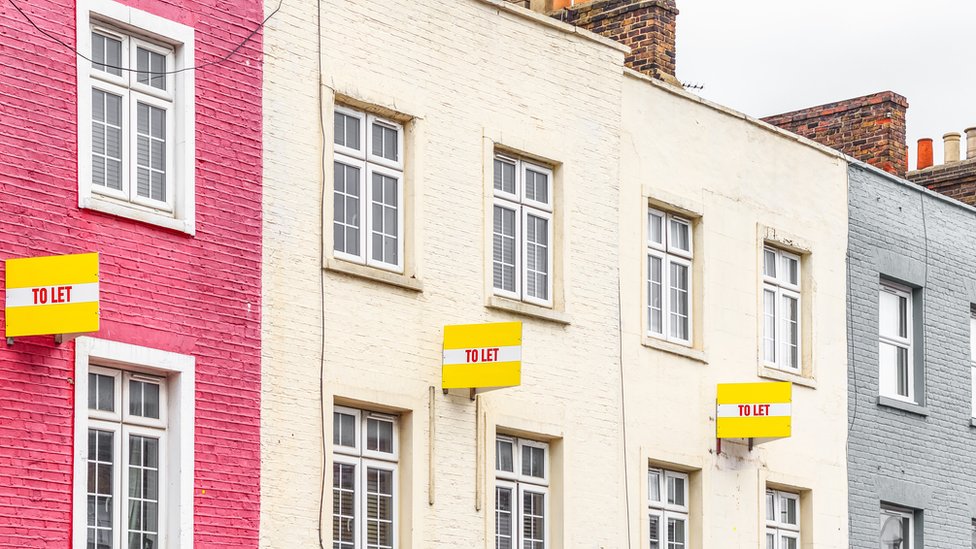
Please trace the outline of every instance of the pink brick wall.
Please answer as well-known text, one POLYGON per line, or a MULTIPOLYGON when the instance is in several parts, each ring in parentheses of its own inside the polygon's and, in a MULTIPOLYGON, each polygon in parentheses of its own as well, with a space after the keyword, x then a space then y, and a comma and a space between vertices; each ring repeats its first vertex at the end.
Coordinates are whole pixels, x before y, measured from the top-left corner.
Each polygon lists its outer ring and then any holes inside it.
MULTIPOLYGON (((259 435, 261 233, 261 34, 256 35, 229 63, 202 69, 196 74, 196 237, 78 208, 75 55, 41 36, 6 2, 0 3, 0 258, 97 251, 101 253, 102 327, 98 337, 194 355, 197 361, 196 420, 195 547, 257 547, 259 515, 260 440, 259 435)), ((10 348, 0 344, 0 547, 70 547, 73 425, 73 344, 56 347, 50 338, 23 338, 10 348)), ((196 64, 206 63, 226 54, 262 21, 262 4, 256 0, 121 0, 126 3, 196 28, 196 64)), ((21 5, 41 27, 71 46, 76 40, 74 0, 20 0, 21 5)))

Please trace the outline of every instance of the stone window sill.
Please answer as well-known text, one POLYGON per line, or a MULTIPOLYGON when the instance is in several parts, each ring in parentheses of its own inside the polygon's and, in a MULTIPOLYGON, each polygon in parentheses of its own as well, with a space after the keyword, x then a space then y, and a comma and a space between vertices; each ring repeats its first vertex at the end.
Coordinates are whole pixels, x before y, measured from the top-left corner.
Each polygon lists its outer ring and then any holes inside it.
POLYGON ((892 398, 883 396, 878 396, 877 402, 879 406, 884 406, 900 410, 919 415, 924 417, 928 415, 928 411, 926 407, 913 403, 907 402, 892 398))
POLYGON ((510 299, 498 296, 490 295, 486 304, 487 308, 499 310, 548 321, 563 325, 570 325, 571 323, 567 315, 563 312, 536 305, 510 299))
POLYGON ((423 283, 417 278, 398 273, 390 272, 333 258, 326 258, 324 268, 329 271, 335 272, 379 282, 417 292, 423 292, 423 283))
POLYGON ((644 335, 642 338, 642 345, 646 347, 662 351, 687 358, 700 363, 708 365, 708 361, 704 351, 698 350, 693 348, 644 335))
POLYGON ((773 368, 764 365, 760 365, 758 377, 780 381, 790 382, 794 384, 815 389, 817 388, 817 382, 814 378, 773 368))

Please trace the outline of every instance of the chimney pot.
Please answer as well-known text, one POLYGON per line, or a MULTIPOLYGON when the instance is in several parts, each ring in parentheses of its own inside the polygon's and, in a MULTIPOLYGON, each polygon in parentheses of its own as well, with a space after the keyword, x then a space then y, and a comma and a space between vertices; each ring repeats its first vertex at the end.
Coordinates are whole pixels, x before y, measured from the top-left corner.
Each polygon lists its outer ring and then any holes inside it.
POLYGON ((961 134, 957 132, 950 132, 943 135, 944 147, 944 163, 948 164, 949 163, 958 162, 960 159, 960 142, 961 134))
POLYGON ((967 146, 966 147, 967 150, 966 157, 968 159, 976 158, 976 127, 972 127, 965 130, 967 146))
POLYGON ((918 140, 917 157, 917 169, 920 170, 928 168, 933 165, 933 149, 932 145, 933 141, 931 138, 923 138, 918 140))

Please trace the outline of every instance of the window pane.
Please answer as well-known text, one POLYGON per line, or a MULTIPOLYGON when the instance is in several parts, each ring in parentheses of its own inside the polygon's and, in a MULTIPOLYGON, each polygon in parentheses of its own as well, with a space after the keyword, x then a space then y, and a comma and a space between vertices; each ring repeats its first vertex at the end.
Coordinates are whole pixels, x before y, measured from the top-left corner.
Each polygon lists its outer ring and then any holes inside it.
POLYGON ((783 535, 781 539, 781 545, 780 549, 798 549, 798 539, 792 535, 783 535))
POLYGON ((393 453, 393 422, 376 418, 367 418, 367 449, 371 451, 376 451, 386 453, 393 453))
POLYGON ((766 508, 766 521, 775 521, 776 517, 775 510, 775 498, 773 492, 766 492, 765 498, 766 508))
POLYGON ((387 549, 392 549, 394 533, 393 496, 393 472, 374 468, 367 468, 366 481, 366 501, 365 505, 366 535, 366 548, 387 549))
POLYGON ((495 542, 496 549, 512 549, 513 545, 514 527, 512 514, 513 512, 513 490, 510 488, 500 487, 496 487, 495 500, 495 542))
POLYGON ((114 432, 89 429, 88 434, 87 522, 87 535, 90 544, 95 541, 95 547, 111 549, 111 542, 114 525, 114 497, 116 493, 114 482, 114 432), (103 541, 109 544, 103 546, 103 541))
POLYGON ((102 71, 117 76, 121 76, 122 72, 121 53, 122 44, 120 40, 94 32, 92 34, 92 65, 93 69, 102 71))
POLYGON ((375 172, 372 174, 371 225, 372 250, 371 255, 372 259, 393 265, 398 264, 398 218, 399 214, 398 195, 398 179, 375 172))
POLYGON ((972 315, 970 319, 970 353, 972 362, 976 363, 976 315, 972 315))
POLYGON ((663 334, 663 292, 662 288, 663 262, 661 258, 648 255, 648 328, 650 332, 657 334, 663 334))
POLYGON ((502 191, 506 193, 516 194, 516 166, 514 162, 497 158, 495 158, 493 163, 494 179, 494 189, 502 191))
POLYGON ((888 337, 899 338, 901 333, 900 323, 901 313, 900 314, 901 298, 896 294, 883 290, 880 293, 879 306, 879 323, 880 335, 888 337))
POLYGON ((667 489, 668 503, 671 504, 681 506, 685 506, 685 479, 681 477, 669 475, 666 477, 667 483, 667 489))
POLYGON ((333 444, 348 447, 356 447, 355 438, 356 416, 335 411, 333 415, 334 419, 333 426, 334 430, 333 437, 333 444))
POLYGON ((777 269, 776 268, 776 254, 774 250, 768 248, 764 248, 764 275, 771 278, 776 278, 777 269))
POLYGON ((522 520, 523 548, 540 549, 545 548, 545 494, 526 490, 523 493, 522 520))
POLYGON ((162 90, 166 90, 166 56, 138 46, 136 55, 137 69, 137 82, 146 85, 157 88, 162 90))
POLYGON ((880 379, 881 391, 886 394, 896 394, 905 397, 909 396, 909 382, 908 349, 904 347, 894 345, 881 341, 879 350, 880 370, 880 379))
POLYGON ((92 184, 98 185, 117 190, 122 190, 122 97, 99 90, 92 89, 92 158, 93 162, 92 177, 92 184))
POLYGON ((798 354, 799 346, 799 304, 796 298, 784 295, 782 303, 783 331, 782 335, 783 347, 783 367, 795 369, 799 368, 799 358, 798 354))
POLYGON ((159 419, 160 403, 160 388, 158 384, 149 382, 144 382, 136 380, 130 380, 129 385, 129 411, 130 415, 156 419, 159 419))
POLYGON ((545 478, 545 450, 538 447, 523 445, 521 457, 521 474, 538 478, 545 478))
POLYGON ((360 150, 360 120, 361 119, 338 112, 334 113, 334 140, 335 144, 358 150, 360 150))
POLYGON ((767 533, 766 536, 766 548, 769 549, 776 549, 775 545, 775 541, 776 539, 775 534, 771 533, 767 533))
POLYGON ((337 161, 334 164, 334 208, 333 212, 334 226, 334 250, 356 256, 361 255, 359 233, 361 225, 360 214, 360 202, 361 197, 360 178, 360 168, 344 164, 337 161))
POLYGON ((136 157, 137 179, 137 195, 159 201, 166 201, 166 110, 139 102, 137 106, 137 146, 136 157))
POLYGON ((159 440, 154 438, 136 435, 129 435, 129 453, 128 478, 129 485, 128 502, 128 526, 127 530, 129 546, 138 548, 157 547, 159 502, 159 440))
POLYGON ((669 518, 667 522, 668 538, 668 549, 685 549, 686 545, 685 534, 685 520, 677 518, 669 518))
POLYGON ((649 532, 650 549, 660 549, 660 545, 661 539, 660 540, 661 532, 660 517, 656 515, 649 515, 649 521, 650 525, 649 532))
POLYGON ((110 412, 115 412, 115 378, 112 376, 89 373, 88 404, 89 409, 110 412))
POLYGON ((670 235, 669 248, 687 252, 691 252, 691 240, 690 227, 687 222, 672 217, 669 222, 669 233, 670 235))
POLYGON ((648 492, 650 501, 655 502, 661 502, 661 471, 654 469, 650 469, 648 472, 648 492))
POLYGON ((515 238, 516 230, 516 211, 495 205, 493 212, 494 216, 493 231, 493 287, 514 293, 516 289, 516 242, 515 238))
POLYGON ((670 289, 669 298, 670 336, 683 340, 689 340, 689 271, 686 265, 670 262, 669 283, 670 289))
POLYGON ((780 522, 785 524, 796 525, 797 523, 797 500, 793 498, 782 496, 781 499, 781 513, 780 522))
POLYGON ((764 360, 770 363, 776 363, 776 335, 775 331, 776 323, 775 309, 776 303, 776 294, 774 290, 770 289, 764 289, 763 296, 763 338, 764 360))
POLYGON ((496 442, 496 471, 514 472, 514 465, 513 461, 514 453, 514 444, 511 440, 497 439, 496 442))
POLYGON ((355 465, 333 462, 333 549, 354 549, 356 527, 355 504, 357 495, 355 489, 356 485, 355 481, 356 469, 355 465))
POLYGON ((785 280, 790 284, 795 285, 799 285, 799 265, 797 260, 793 257, 783 256, 784 276, 785 280))
POLYGON ((650 242, 664 246, 664 216, 654 211, 648 211, 648 238, 650 242))
POLYGON ((397 139, 398 131, 385 125, 374 122, 372 126, 372 154, 394 161, 398 161, 397 139))
POLYGON ((548 175, 528 168, 525 171, 525 198, 531 200, 545 204, 549 204, 548 185, 548 175))
POLYGON ((549 220, 529 214, 526 215, 525 242, 526 250, 525 254, 526 292, 528 296, 544 300, 548 300, 548 261, 549 237, 548 232, 549 220))

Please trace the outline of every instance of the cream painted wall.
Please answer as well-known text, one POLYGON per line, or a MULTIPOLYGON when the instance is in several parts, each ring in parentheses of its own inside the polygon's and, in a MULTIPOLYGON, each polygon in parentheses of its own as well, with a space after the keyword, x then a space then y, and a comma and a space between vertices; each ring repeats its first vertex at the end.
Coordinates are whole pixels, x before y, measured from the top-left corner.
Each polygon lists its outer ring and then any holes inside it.
MULTIPOLYGON (((763 548, 765 483, 802 493, 802 548, 847 548, 847 508, 845 439, 847 428, 847 377, 845 299, 845 259, 847 236, 847 165, 841 156, 734 113, 628 71, 623 82, 621 195, 621 265, 628 455, 632 463, 659 462, 692 471, 692 502, 702 513, 692 517, 691 548, 763 548), (646 209, 649 201, 695 217, 696 336, 693 349, 661 345, 645 337, 646 270, 646 209), (804 376, 775 375, 760 367, 761 253, 763 240, 807 251, 803 261, 804 376), (759 444, 750 452, 744 443, 724 440, 721 455, 716 455, 714 408, 717 383, 793 380, 793 437, 759 444)), ((632 532, 644 539, 647 526, 646 505, 632 505, 632 532)), ((639 471, 633 469, 629 481, 640 486, 639 471)), ((646 501, 646 481, 639 498, 646 501)))
POLYGON ((261 546, 289 548, 318 547, 320 483, 325 459, 324 533, 327 546, 331 538, 331 442, 323 457, 321 417, 325 415, 325 440, 331 440, 333 402, 400 413, 399 548, 494 547, 493 477, 494 433, 498 430, 552 441, 552 547, 623 547, 625 540, 618 338, 618 151, 623 50, 607 41, 498 1, 454 0, 431 1, 395 0, 380 2, 321 2, 322 106, 317 102, 316 4, 287 1, 266 30, 265 98, 264 371, 261 546), (337 99, 406 122, 406 274, 391 275, 331 258, 332 146, 332 110, 337 99), (553 310, 514 304, 490 297, 491 156, 495 146, 548 161, 555 166, 556 302, 553 310), (465 394, 444 395, 439 388, 443 325, 513 320, 524 322, 522 386, 485 393, 474 402, 465 394), (320 410, 321 275, 324 288, 324 410, 320 410), (321 195, 326 199, 324 255, 320 249, 321 195), (431 404, 434 418, 433 454, 429 449, 431 404), (318 113, 323 115, 325 136, 320 135, 318 113), (324 185, 319 170, 324 155, 324 185))

